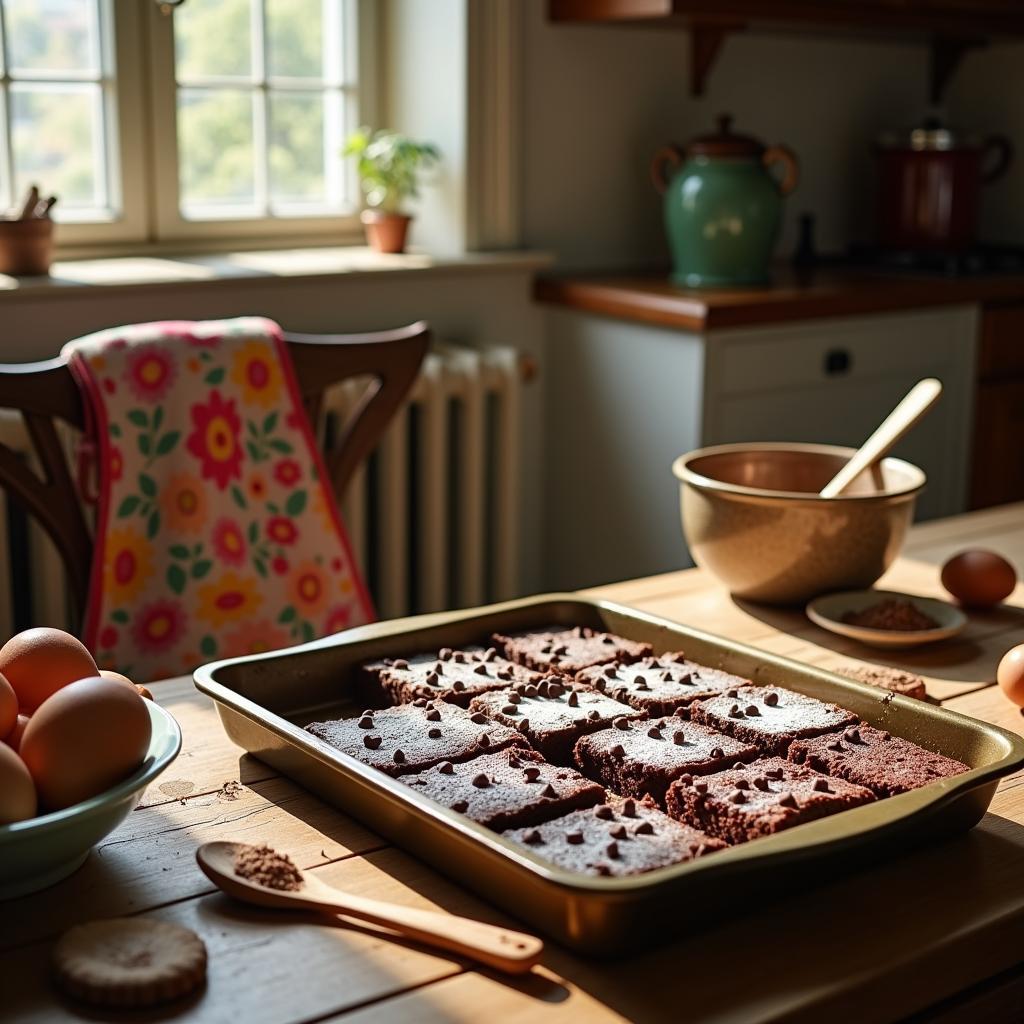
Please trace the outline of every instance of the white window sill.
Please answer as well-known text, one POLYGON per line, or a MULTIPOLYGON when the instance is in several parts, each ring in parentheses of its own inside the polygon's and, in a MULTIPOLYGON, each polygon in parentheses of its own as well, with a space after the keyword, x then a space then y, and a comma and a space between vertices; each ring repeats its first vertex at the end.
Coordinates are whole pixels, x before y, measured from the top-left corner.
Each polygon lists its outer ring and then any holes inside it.
POLYGON ((55 299, 82 293, 82 289, 135 289, 192 286, 250 279, 263 286, 274 281, 385 275, 475 273, 508 270, 537 270, 552 263, 545 253, 526 251, 476 253, 447 257, 416 253, 383 255, 361 246, 256 251, 186 256, 124 257, 62 261, 54 264, 49 276, 18 278, 0 274, 0 303, 18 297, 55 299))

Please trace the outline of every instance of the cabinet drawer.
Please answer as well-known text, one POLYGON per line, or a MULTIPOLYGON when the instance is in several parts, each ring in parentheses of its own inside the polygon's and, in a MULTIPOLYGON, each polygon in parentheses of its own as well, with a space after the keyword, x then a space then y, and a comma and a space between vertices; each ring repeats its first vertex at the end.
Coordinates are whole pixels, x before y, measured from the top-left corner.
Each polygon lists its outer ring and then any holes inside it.
POLYGON ((1024 376, 1024 305, 987 308, 983 311, 979 358, 979 373, 982 378, 1004 376, 1008 374, 1024 376))
POLYGON ((842 380, 855 382, 886 376, 911 374, 926 361, 943 361, 972 344, 975 320, 973 308, 958 308, 941 311, 817 322, 786 327, 715 333, 708 338, 709 359, 716 364, 722 394, 735 394, 807 386, 842 380))

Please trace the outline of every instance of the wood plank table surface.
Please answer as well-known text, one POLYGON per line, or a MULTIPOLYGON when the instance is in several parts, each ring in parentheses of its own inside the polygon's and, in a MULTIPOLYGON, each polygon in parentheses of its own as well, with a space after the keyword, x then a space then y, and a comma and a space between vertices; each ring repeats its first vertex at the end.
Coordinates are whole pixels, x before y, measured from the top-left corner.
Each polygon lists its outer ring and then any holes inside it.
MULTIPOLYGON (((549 943, 542 965, 524 978, 510 979, 365 928, 304 916, 282 916, 234 903, 214 890, 193 861, 197 845, 212 838, 270 842, 325 881, 361 894, 509 923, 501 913, 230 744, 209 701, 185 677, 152 685, 156 699, 176 716, 184 732, 184 751, 120 829, 104 840, 75 875, 47 891, 0 905, 0 1020, 26 1022, 98 1019, 55 994, 48 976, 51 945, 65 927, 99 916, 138 914, 185 924, 203 936, 210 954, 208 985, 193 1001, 144 1018, 279 1024, 322 1021, 368 1024, 389 1021, 759 1021, 1024 1020, 1020 965, 1024 941, 1024 788, 1021 774, 1004 780, 985 820, 968 834, 892 860, 877 862, 813 888, 782 893, 750 892, 750 913, 687 933, 671 945, 612 963, 590 962, 549 943)), ((905 652, 875 652, 816 628, 802 614, 735 602, 711 577, 697 569, 597 588, 594 594, 814 664, 835 667, 870 661, 924 674, 931 699, 964 713, 1024 733, 1024 718, 993 686, 997 660, 1006 649, 1024 640, 1024 585, 999 610, 971 615, 969 629, 946 644, 905 652)), ((1024 567, 1024 504, 923 524, 913 530, 901 558, 880 585, 940 597, 938 567, 949 554, 966 546, 990 546, 1024 567)))

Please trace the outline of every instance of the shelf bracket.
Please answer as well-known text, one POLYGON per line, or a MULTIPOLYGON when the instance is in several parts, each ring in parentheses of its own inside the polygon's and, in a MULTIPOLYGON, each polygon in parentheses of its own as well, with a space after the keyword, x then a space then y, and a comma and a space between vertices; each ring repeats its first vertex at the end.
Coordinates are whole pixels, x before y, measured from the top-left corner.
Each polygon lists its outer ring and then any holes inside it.
POLYGON ((693 24, 690 30, 691 51, 690 58, 690 94, 694 97, 704 96, 707 78, 718 57, 722 46, 727 36, 741 26, 725 26, 717 24, 693 24))
POLYGON ((950 81, 967 53, 972 49, 988 45, 984 39, 946 36, 934 36, 930 43, 929 84, 929 93, 930 103, 934 106, 940 105, 950 81))

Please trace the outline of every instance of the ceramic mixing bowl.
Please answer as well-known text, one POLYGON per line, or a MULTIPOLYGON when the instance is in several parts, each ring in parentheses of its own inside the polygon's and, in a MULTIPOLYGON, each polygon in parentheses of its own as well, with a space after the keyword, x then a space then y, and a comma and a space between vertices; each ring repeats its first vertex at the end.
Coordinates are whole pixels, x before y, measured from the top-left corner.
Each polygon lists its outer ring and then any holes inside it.
POLYGON ((915 502, 926 481, 924 471, 897 458, 885 458, 876 468, 861 474, 841 497, 823 499, 817 494, 854 453, 853 448, 795 443, 747 443, 704 448, 679 457, 672 468, 680 483, 683 532, 694 561, 720 579, 736 597, 775 604, 803 603, 817 595, 833 591, 867 588, 884 573, 897 555, 913 517, 915 502))
POLYGON ((152 722, 152 734, 146 757, 138 770, 125 780, 103 793, 65 809, 41 815, 28 820, 0 826, 0 901, 40 890, 54 884, 73 872, 85 861, 92 847, 115 829, 137 806, 146 788, 176 758, 181 746, 181 732, 174 718, 160 706, 147 700, 146 704, 152 722))

